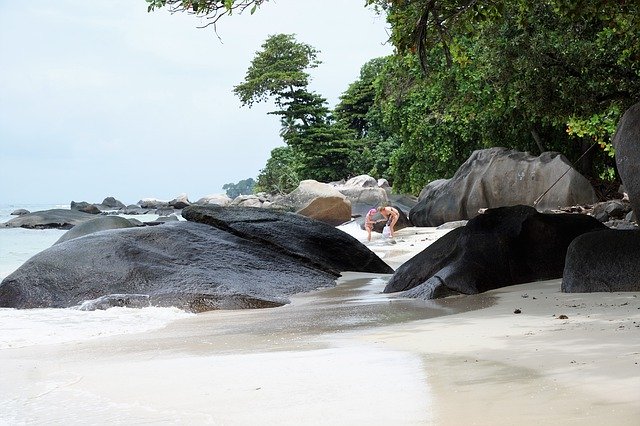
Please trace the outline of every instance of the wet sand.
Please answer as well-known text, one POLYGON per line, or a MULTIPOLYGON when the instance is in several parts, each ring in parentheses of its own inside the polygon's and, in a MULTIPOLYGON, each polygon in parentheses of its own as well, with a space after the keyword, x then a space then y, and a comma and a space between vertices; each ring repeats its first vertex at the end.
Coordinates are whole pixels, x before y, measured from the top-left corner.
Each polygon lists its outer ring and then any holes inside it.
MULTIPOLYGON (((393 424, 478 425, 525 424, 640 425, 640 293, 589 294, 561 294, 559 280, 520 285, 473 296, 459 296, 436 301, 405 300, 381 293, 388 276, 346 273, 337 287, 295 297, 290 305, 275 309, 209 312, 174 322, 162 330, 68 343, 1 350, 0 411, 9 424, 89 423, 294 424, 393 424)), ((369 246, 394 268, 444 232, 413 228, 399 231, 393 244, 377 238, 369 246)))

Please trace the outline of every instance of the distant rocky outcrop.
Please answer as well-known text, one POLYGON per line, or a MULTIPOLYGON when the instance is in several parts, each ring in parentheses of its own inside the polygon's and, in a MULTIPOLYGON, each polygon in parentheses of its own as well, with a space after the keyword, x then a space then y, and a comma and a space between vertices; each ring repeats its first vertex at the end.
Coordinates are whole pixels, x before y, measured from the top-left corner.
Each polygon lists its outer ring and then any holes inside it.
POLYGON ((263 207, 265 200, 254 194, 247 195, 240 195, 233 199, 229 205, 231 206, 244 207, 259 208, 263 207))
POLYGON ((140 215, 149 213, 152 210, 148 208, 143 208, 136 204, 126 206, 118 211, 119 214, 132 215, 140 215))
POLYGON ((188 199, 188 198, 187 194, 180 194, 180 195, 173 199, 169 202, 169 206, 179 210, 191 205, 191 203, 188 199))
POLYGON ((217 205, 224 206, 229 205, 232 201, 230 197, 225 194, 216 194, 212 195, 208 195, 201 198, 193 204, 200 205, 217 205))
POLYGON ((421 193, 418 203, 410 212, 409 217, 414 226, 438 226, 446 222, 470 219, 478 215, 480 209, 517 205, 533 205, 537 198, 550 188, 562 174, 569 170, 536 206, 539 211, 580 204, 592 204, 597 201, 597 197, 589 181, 572 168, 563 155, 547 151, 537 158, 526 153, 499 147, 475 151, 450 179, 431 182, 421 193))
POLYGON ((93 214, 99 214, 101 213, 100 209, 96 206, 87 202, 81 201, 83 202, 79 202, 71 201, 70 205, 70 209, 86 213, 93 214))
POLYGON ((102 211, 113 210, 118 210, 126 207, 126 205, 112 196, 109 196, 104 199, 97 207, 102 211))
POLYGON ((29 213, 12 219, 0 225, 1 226, 11 228, 19 227, 33 229, 48 229, 52 228, 61 229, 70 229, 74 226, 79 224, 96 218, 95 215, 76 210, 58 209, 53 209, 29 213))
POLYGON ((428 299, 442 297, 453 294, 473 294, 497 288, 534 281, 562 277, 567 249, 575 238, 585 233, 606 228, 594 218, 584 215, 562 214, 542 214, 527 205, 490 209, 469 221, 465 226, 454 229, 398 268, 384 290, 385 293, 404 292, 402 296, 428 299))
POLYGON ((17 308, 60 307, 76 306, 87 300, 95 301, 94 307, 135 306, 150 304, 156 306, 175 306, 194 312, 219 309, 270 307, 285 304, 291 295, 333 285, 339 273, 345 270, 390 273, 391 269, 357 240, 331 226, 297 215, 263 209, 190 206, 182 211, 188 221, 172 222, 153 227, 126 228, 94 233, 57 244, 31 258, 0 284, 0 306, 17 308))
POLYGON ((139 200, 137 204, 140 208, 145 209, 151 210, 156 209, 165 208, 169 207, 169 201, 161 200, 153 198, 144 198, 139 200))

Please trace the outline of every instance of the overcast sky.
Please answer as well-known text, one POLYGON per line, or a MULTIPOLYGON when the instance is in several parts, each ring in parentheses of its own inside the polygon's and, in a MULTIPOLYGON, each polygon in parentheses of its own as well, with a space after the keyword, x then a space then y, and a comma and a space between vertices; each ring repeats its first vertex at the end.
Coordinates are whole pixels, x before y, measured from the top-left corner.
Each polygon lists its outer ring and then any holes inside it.
POLYGON ((257 176, 273 148, 281 145, 278 117, 266 115, 273 105, 267 104, 243 109, 231 89, 242 81, 251 59, 269 35, 280 33, 296 34, 296 39, 320 50, 321 67, 312 70, 311 88, 329 100, 329 107, 334 107, 341 93, 358 77, 361 66, 368 60, 391 53, 385 20, 364 6, 364 0, 271 0, 253 15, 235 15, 218 23, 218 31, 196 28, 204 22, 192 16, 161 11, 147 14, 145 0, 33 0, 0 2, 0 203, 67 203, 71 200, 97 202, 110 195, 128 204, 149 197, 167 200, 186 192, 192 202, 207 194, 222 193, 222 184, 257 176))

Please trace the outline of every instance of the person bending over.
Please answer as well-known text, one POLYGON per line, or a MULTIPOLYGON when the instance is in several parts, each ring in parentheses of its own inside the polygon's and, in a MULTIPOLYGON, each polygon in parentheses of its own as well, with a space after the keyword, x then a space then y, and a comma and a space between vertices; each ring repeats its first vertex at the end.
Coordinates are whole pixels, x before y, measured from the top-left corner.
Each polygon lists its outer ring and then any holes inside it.
POLYGON ((396 208, 389 206, 383 207, 378 207, 378 212, 384 216, 387 221, 386 224, 390 229, 390 237, 394 238, 394 228, 399 218, 399 212, 396 208))

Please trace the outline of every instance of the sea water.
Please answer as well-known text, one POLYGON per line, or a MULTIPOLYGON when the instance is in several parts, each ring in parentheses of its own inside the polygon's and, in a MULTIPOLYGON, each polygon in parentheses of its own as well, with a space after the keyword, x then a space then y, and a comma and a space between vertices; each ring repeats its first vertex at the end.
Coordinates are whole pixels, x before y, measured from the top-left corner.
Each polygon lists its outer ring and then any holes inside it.
MULTIPOLYGON (((176 320, 195 315, 175 308, 162 308, 158 307, 134 308, 114 307, 106 310, 84 311, 72 308, 64 309, 29 309, 23 310, 0 308, 0 350, 10 348, 59 343, 103 337, 120 334, 138 333, 161 328, 176 320)), ((52 246, 66 231, 55 229, 0 228, 0 280, 4 279, 16 270, 32 256, 52 246)), ((29 205, 0 205, 0 224, 15 218, 11 213, 19 209, 25 209, 31 212, 53 209, 69 209, 69 204, 29 205)), ((366 241, 366 232, 354 221, 338 228, 361 241, 366 241)), ((158 215, 148 214, 146 215, 119 215, 128 218, 135 218, 143 222, 157 220, 158 215)), ((381 237, 374 235, 374 240, 381 237)))
MULTIPOLYGON (((0 308, 0 349, 55 343, 61 343, 120 334, 137 333, 161 328, 173 321, 194 315, 175 308, 164 308, 152 307, 137 309, 116 307, 105 310, 83 311, 75 309, 29 309, 23 310, 0 308)), ((31 257, 53 245, 66 231, 55 229, 0 228, 0 280, 4 279, 16 270, 31 257)), ((51 209, 69 209, 69 205, 59 204, 40 205, 36 204, 26 205, 13 205, 5 204, 0 206, 0 223, 4 223, 16 217, 10 214, 16 210, 25 209, 33 212, 51 209)), ((157 215, 123 216, 134 217, 142 221, 151 221, 157 219, 157 215)))

